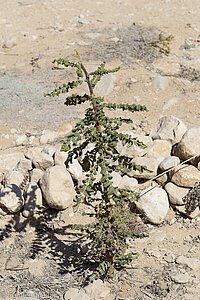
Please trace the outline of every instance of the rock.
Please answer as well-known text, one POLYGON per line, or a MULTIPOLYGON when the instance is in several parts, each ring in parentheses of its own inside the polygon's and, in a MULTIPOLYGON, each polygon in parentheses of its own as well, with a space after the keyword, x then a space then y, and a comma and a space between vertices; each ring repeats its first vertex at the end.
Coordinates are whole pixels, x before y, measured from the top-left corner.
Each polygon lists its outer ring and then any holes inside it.
MULTIPOLYGON (((173 151, 177 157, 178 156, 180 159, 184 160, 188 159, 200 153, 200 126, 198 127, 194 127, 186 131, 181 140, 176 146, 173 151)), ((197 157, 189 162, 194 163, 192 164, 197 165, 200 159, 200 157, 197 157)))
POLYGON ((170 156, 172 147, 170 142, 165 140, 154 140, 152 145, 150 149, 149 149, 145 155, 145 157, 154 158, 162 157, 166 157, 170 156))
POLYGON ((183 164, 178 166, 173 170, 170 173, 171 181, 177 185, 183 187, 192 187, 194 186, 196 182, 200 181, 200 171, 196 168, 194 166, 190 165, 183 164))
POLYGON ((55 147, 49 146, 45 146, 42 150, 42 151, 40 152, 45 153, 51 156, 52 158, 53 156, 57 150, 55 147))
POLYGON ((46 264, 45 260, 41 259, 31 259, 27 261, 25 266, 28 267, 29 272, 32 276, 41 278, 39 277, 45 276, 46 269, 45 271, 46 264))
POLYGON ((87 295, 86 294, 84 290, 80 290, 76 288, 70 288, 64 295, 64 300, 91 300, 91 298, 87 295))
POLYGON ((170 168, 174 167, 180 163, 180 159, 178 157, 174 156, 171 156, 167 157, 162 161, 161 162, 159 165, 159 169, 163 171, 170 169, 170 168))
POLYGON ((36 183, 34 182, 30 182, 25 193, 25 203, 23 211, 23 216, 27 218, 28 217, 32 216, 34 213, 35 212, 43 208, 44 208, 42 201, 42 193, 40 189, 36 183))
POLYGON ((158 167, 159 164, 162 159, 156 158, 141 157, 137 157, 132 160, 136 165, 139 165, 146 166, 148 170, 152 171, 151 172, 145 171, 141 173, 138 171, 130 171, 126 174, 131 177, 140 178, 148 179, 152 178, 157 175, 157 171, 158 167))
POLYGON ((60 166, 54 166, 47 169, 47 170, 40 180, 40 184, 43 194, 44 198, 49 206, 56 209, 62 210, 68 208, 72 203, 75 196, 75 191, 72 179, 69 173, 64 167, 60 166))
POLYGON ((169 207, 169 203, 167 193, 162 188, 156 187, 151 187, 146 189, 139 193, 138 197, 138 208, 147 218, 151 223, 156 224, 161 224, 164 220, 167 214, 169 207))
POLYGON ((160 173, 161 176, 155 179, 158 184, 162 186, 164 186, 168 181, 168 175, 166 174, 161 175, 160 173))
POLYGON ((110 73, 111 74, 106 74, 106 75, 102 77, 102 80, 98 82, 96 86, 95 85, 94 93, 97 95, 105 96, 109 94, 113 91, 114 83, 115 79, 116 79, 115 75, 110 73))
POLYGON ((177 264, 184 265, 188 267, 193 270, 199 270, 200 268, 200 260, 197 258, 189 258, 182 255, 178 257, 177 256, 176 262, 177 264))
POLYGON ((187 283, 189 281, 190 277, 188 273, 186 272, 182 273, 179 273, 175 275, 172 275, 171 278, 174 282, 181 284, 187 283))
POLYGON ((2 183, 4 178, 3 172, 2 174, 0 171, 0 183, 2 183))
POLYGON ((67 123, 62 126, 63 127, 57 130, 58 131, 43 130, 40 138, 40 142, 41 144, 45 144, 52 143, 65 137, 72 129, 72 125, 67 123))
POLYGON ((36 168, 40 169, 44 171, 48 168, 54 165, 54 161, 52 157, 49 155, 45 153, 40 153, 39 155, 34 157, 33 160, 33 164, 35 167, 36 168))
POLYGON ((167 193, 171 204, 178 205, 184 205, 185 203, 183 201, 183 197, 187 194, 190 189, 188 188, 184 188, 177 186, 171 182, 170 182, 165 185, 165 189, 167 193))
POLYGON ((154 86, 154 88, 162 90, 165 90, 167 87, 169 82, 169 78, 168 77, 164 77, 159 75, 157 76, 155 76, 152 82, 153 86, 154 86))
POLYGON ((172 145, 173 145, 179 142, 184 134, 186 132, 187 128, 182 121, 177 118, 173 116, 163 116, 159 121, 156 129, 152 131, 156 131, 156 132, 152 134, 153 141, 154 140, 158 139, 165 140, 166 140, 172 143, 172 145))
POLYGON ((8 39, 4 41, 3 40, 2 48, 6 48, 9 49, 7 48, 12 48, 17 45, 17 41, 16 37, 11 37, 13 38, 8 39))
POLYGON ((176 97, 173 97, 169 99, 164 103, 163 108, 163 110, 165 110, 169 108, 175 104, 177 104, 180 100, 180 99, 176 97))
POLYGON ((121 182, 122 188, 129 189, 130 189, 130 190, 135 188, 138 184, 138 182, 136 178, 132 178, 126 175, 122 177, 122 181, 121 182))
POLYGON ((42 177, 44 173, 45 172, 40 169, 36 168, 34 169, 33 169, 30 175, 30 181, 33 182, 38 183, 39 181, 42 177))
POLYGON ((196 207, 192 212, 191 209, 187 209, 185 205, 184 206, 180 205, 182 206, 177 205, 176 208, 176 210, 182 214, 183 214, 192 219, 194 219, 200 215, 200 211, 199 207, 196 207))
POLYGON ((125 155, 129 157, 133 157, 142 156, 147 152, 149 146, 150 147, 152 144, 152 139, 150 136, 146 136, 142 134, 135 133, 131 131, 124 131, 121 133, 130 135, 132 138, 136 138, 139 141, 146 145, 147 148, 141 148, 137 146, 134 144, 130 147, 126 146, 128 145, 123 146, 121 141, 118 142, 116 148, 116 149, 121 155, 125 155))
POLYGON ((65 162, 67 158, 68 154, 67 152, 60 151, 56 151, 54 157, 54 164, 57 165, 65 166, 65 162))
POLYGON ((18 145, 24 145, 25 141, 26 143, 27 136, 24 134, 20 135, 16 134, 14 136, 16 140, 16 145, 20 146, 18 145))
POLYGON ((32 160, 33 160, 34 157, 39 155, 41 153, 42 149, 41 147, 37 147, 35 148, 30 148, 26 151, 25 151, 24 155, 27 159, 32 160))
POLYGON ((110 289, 102 280, 98 279, 99 280, 96 280, 92 283, 91 283, 86 287, 84 289, 86 293, 89 297, 90 299, 99 300, 105 300, 105 299, 109 300, 113 299, 114 300, 114 296, 113 298, 110 294, 110 289))
POLYGON ((0 205, 1 207, 6 209, 7 210, 11 213, 15 213, 21 210, 21 209, 23 205, 24 201, 21 190, 20 190, 18 186, 14 184, 10 184, 5 188, 3 190, 0 194, 0 205))
POLYGON ((15 170, 19 171, 23 174, 25 174, 29 171, 32 170, 32 161, 28 159, 24 158, 20 160, 17 164, 15 168, 15 170))
POLYGON ((1 172, 6 172, 11 170, 15 168, 16 164, 18 163, 20 159, 24 158, 24 154, 21 152, 13 152, 15 153, 4 154, 0 155, 0 168, 1 172))
POLYGON ((5 185, 7 185, 14 184, 18 186, 19 186, 22 190, 26 184, 27 178, 24 177, 26 176, 19 171, 17 170, 13 170, 11 171, 7 173, 6 172, 5 179, 5 185))

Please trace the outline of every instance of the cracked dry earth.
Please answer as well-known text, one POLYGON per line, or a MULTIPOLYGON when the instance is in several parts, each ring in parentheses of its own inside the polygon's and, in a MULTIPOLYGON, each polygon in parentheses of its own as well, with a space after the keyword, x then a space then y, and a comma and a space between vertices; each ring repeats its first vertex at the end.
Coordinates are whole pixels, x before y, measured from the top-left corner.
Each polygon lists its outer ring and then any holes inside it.
MULTIPOLYGON (((149 108, 149 113, 134 115, 135 126, 139 126, 148 134, 163 115, 173 115, 181 119, 189 128, 199 126, 200 92, 200 6, 198 0, 128 0, 122 1, 112 0, 108 1, 104 0, 95 1, 87 0, 50 0, 46 1, 32 0, 20 1, 8 0, 0 2, 0 153, 10 153, 24 148, 15 146, 13 132, 29 134, 41 133, 45 129, 59 128, 67 124, 75 124, 82 114, 82 109, 70 108, 63 106, 64 96, 54 100, 43 98, 43 93, 73 78, 73 74, 62 69, 52 70, 51 61, 55 58, 64 57, 75 60, 75 49, 78 49, 86 66, 96 66, 105 59, 110 67, 121 66, 121 70, 116 74, 112 92, 104 97, 110 101, 144 104, 149 108), (167 37, 171 34, 175 37, 170 44, 171 51, 168 55, 152 44, 161 32, 167 37), (152 83, 156 75, 163 75, 168 83, 166 87, 157 90, 152 83)), ((62 299, 65 292, 71 287, 80 287, 80 265, 70 263, 70 257, 81 255, 77 249, 83 242, 82 236, 68 229, 69 223, 80 223, 81 212, 72 216, 71 212, 63 212, 47 211, 44 215, 31 219, 25 219, 18 215, 0 218, 0 299, 62 299)), ((155 226, 146 223, 140 216, 136 216, 138 224, 149 236, 130 243, 131 250, 140 254, 130 267, 117 272, 115 280, 109 282, 113 296, 117 299, 131 299, 136 300, 161 299, 200 300, 200 251, 199 218, 191 220, 177 214, 171 209, 163 225, 155 226)), ((82 223, 88 222, 82 217, 82 223)))

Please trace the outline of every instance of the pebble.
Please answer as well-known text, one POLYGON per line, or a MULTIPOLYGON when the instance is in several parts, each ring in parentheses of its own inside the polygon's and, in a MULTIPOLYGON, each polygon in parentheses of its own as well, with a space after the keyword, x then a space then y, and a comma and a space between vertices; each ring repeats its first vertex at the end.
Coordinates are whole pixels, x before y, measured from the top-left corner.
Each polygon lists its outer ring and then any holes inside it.
POLYGON ((169 99, 164 103, 163 108, 163 110, 165 110, 176 104, 180 101, 180 99, 176 97, 173 97, 169 99))
POLYGON ((167 87, 169 83, 169 78, 158 75, 159 76, 154 77, 154 78, 152 82, 152 83, 154 87, 154 88, 162 90, 165 90, 167 87))
POLYGON ((171 279, 175 282, 181 284, 187 283, 190 279, 190 275, 186 272, 185 273, 181 273, 174 275, 171 276, 171 279))
POLYGON ((190 258, 182 255, 178 257, 177 256, 176 262, 177 264, 184 265, 188 267, 193 270, 199 270, 200 268, 200 260, 197 258, 192 258, 194 257, 190 258))
POLYGON ((167 157, 162 161, 161 162, 159 165, 159 169, 163 171, 165 171, 173 167, 174 167, 180 163, 180 159, 176 156, 170 156, 168 157, 167 157))

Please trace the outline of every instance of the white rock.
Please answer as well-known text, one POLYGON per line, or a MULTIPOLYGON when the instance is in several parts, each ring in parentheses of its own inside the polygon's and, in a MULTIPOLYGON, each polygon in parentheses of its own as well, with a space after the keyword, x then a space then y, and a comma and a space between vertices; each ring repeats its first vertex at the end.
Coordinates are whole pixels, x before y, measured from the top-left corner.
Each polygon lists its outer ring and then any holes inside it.
POLYGON ((19 211, 22 207, 24 202, 23 198, 22 193, 18 186, 14 184, 10 184, 5 188, 3 190, 0 194, 0 206, 7 209, 10 213, 15 213, 19 211))
POLYGON ((40 169, 34 168, 36 169, 33 169, 30 175, 30 181, 38 183, 39 181, 42 177, 44 173, 45 172, 40 169))
POLYGON ((27 187, 25 195, 25 203, 23 211, 23 216, 25 217, 29 217, 33 215, 34 215, 35 212, 43 208, 44 208, 42 201, 42 193, 40 189, 37 184, 38 183, 32 182, 31 181, 27 187))
POLYGON ((137 157, 132 160, 136 165, 139 165, 146 166, 148 170, 152 171, 151 172, 145 171, 141 173, 138 171, 130 171, 127 173, 130 177, 141 178, 148 179, 152 178, 157 175, 157 171, 159 163, 160 163, 163 158, 155 158, 141 157, 137 157))
MULTIPOLYGON (((191 158, 191 157, 200 153, 200 126, 198 127, 194 127, 186 131, 181 140, 175 148, 174 150, 176 154, 177 157, 178 155, 180 159, 185 160, 191 158)), ((198 156, 197 158, 192 160, 191 162, 196 165, 199 161, 200 159, 198 156)))
POLYGON ((12 170, 16 165, 20 159, 24 158, 24 154, 21 152, 12 152, 14 153, 4 154, 0 155, 0 168, 1 172, 4 172, 12 170))
POLYGON ((86 294, 84 290, 80 290, 76 288, 70 288, 64 295, 64 300, 91 300, 91 298, 87 295, 86 294))
POLYGON ((152 145, 150 149, 149 149, 145 155, 145 157, 156 158, 161 157, 165 157, 170 156, 172 147, 170 142, 165 140, 154 140, 152 145))
POLYGON ((177 205, 176 208, 176 210, 182 214, 183 214, 192 219, 193 219, 197 218, 200 214, 200 210, 199 207, 196 207, 194 211, 191 212, 189 209, 189 212, 185 205, 177 205))
POLYGON ((158 184, 162 186, 163 186, 167 183, 168 179, 168 175, 166 174, 161 175, 160 173, 161 176, 155 179, 158 184))
MULTIPOLYGON (((84 289, 86 293, 90 298, 90 299, 99 300, 111 299, 110 294, 110 288, 104 284, 102 280, 98 279, 99 280, 96 280, 92 283, 91 283, 86 287, 84 289)), ((114 299, 114 297, 111 298, 114 299)))
POLYGON ((26 180, 25 175, 20 172, 21 171, 15 170, 13 170, 5 174, 5 179, 6 185, 14 184, 18 186, 23 189, 26 184, 26 180))
POLYGON ((136 178, 132 178, 126 175, 122 177, 122 181, 121 182, 122 188, 129 189, 131 190, 135 188, 138 184, 138 182, 136 178))
POLYGON ((28 159, 24 158, 20 160, 17 164, 15 168, 15 170, 19 171, 23 174, 27 173, 28 171, 32 170, 32 161, 28 159))
POLYGON ((105 96, 111 93, 113 90, 115 78, 116 78, 115 75, 111 74, 106 74, 106 75, 102 77, 102 80, 98 82, 94 90, 94 92, 96 95, 100 95, 105 96))
POLYGON ((153 131, 152 137, 154 140, 157 139, 166 140, 172 143, 172 145, 178 143, 181 139, 185 132, 186 132, 187 128, 182 121, 177 118, 173 116, 165 116, 160 119, 157 126, 153 131))
POLYGON ((146 145, 146 148, 141 148, 137 146, 134 143, 131 147, 125 146, 122 145, 121 141, 118 142, 116 148, 116 149, 121 155, 125 155, 129 157, 143 156, 148 150, 148 147, 152 146, 152 144, 153 142, 151 137, 150 136, 146 136, 142 134, 135 133, 131 131, 124 131, 121 133, 130 135, 132 138, 136 138, 139 141, 146 145))
POLYGON ((43 170, 43 171, 50 167, 54 165, 54 161, 52 157, 49 155, 45 153, 42 153, 42 151, 39 155, 34 157, 33 160, 33 164, 35 167, 36 168, 43 170))
POLYGON ((40 180, 40 184, 43 194, 44 198, 49 206, 53 208, 62 210, 67 208, 72 205, 73 199, 75 196, 75 191, 72 179, 69 173, 64 167, 60 166, 54 166, 49 168, 48 168, 45 173, 40 180))
POLYGON ((172 275, 171 278, 174 282, 181 284, 187 283, 189 281, 190 277, 190 275, 186 272, 182 273, 179 273, 175 275, 172 275))
POLYGON ((82 179, 83 179, 83 171, 81 166, 77 159, 72 159, 72 163, 70 163, 67 169, 71 175, 73 179, 77 180, 78 181, 82 179))
POLYGON ((67 158, 68 154, 67 152, 56 151, 54 157, 54 164, 57 165, 65 166, 65 162, 67 158))
POLYGON ((57 150, 55 147, 49 146, 45 146, 42 150, 42 151, 40 152, 45 153, 53 157, 53 156, 57 150))
POLYGON ((169 83, 169 78, 158 75, 159 76, 154 77, 152 84, 153 84, 154 88, 162 90, 165 90, 167 87, 169 83))
POLYGON ((183 201, 183 197, 188 193, 190 189, 188 188, 186 188, 180 187, 176 185, 171 182, 170 182, 165 185, 165 189, 167 193, 171 204, 178 205, 184 205, 185 203, 183 201))
POLYGON ((174 170, 170 171, 171 181, 177 185, 183 187, 192 187, 194 186, 196 182, 200 181, 200 172, 198 169, 191 165, 184 164, 176 167, 174 170))
POLYGON ((190 258, 182 255, 178 257, 177 256, 176 262, 177 264, 184 265, 188 267, 193 270, 199 270, 200 268, 200 260, 197 258, 192 257, 190 258))
POLYGON ((17 41, 16 37, 11 37, 13 38, 8 39, 4 41, 3 40, 2 48, 11 48, 17 45, 17 41))
POLYGON ((39 155, 41 153, 42 149, 42 147, 36 147, 32 148, 29 148, 29 149, 25 151, 24 156, 28 159, 33 160, 34 157, 39 155))
POLYGON ((147 218, 151 223, 156 224, 161 224, 164 220, 167 214, 169 207, 169 202, 167 194, 162 188, 156 187, 151 187, 146 189, 139 193, 138 204, 139 204, 138 208, 147 218))
POLYGON ((22 145, 26 142, 27 136, 24 134, 20 135, 16 134, 15 133, 16 145, 20 146, 18 145, 22 145))
POLYGON ((170 156, 168 157, 167 157, 162 161, 161 162, 159 165, 159 169, 163 171, 167 170, 173 167, 174 167, 180 163, 180 159, 176 156, 170 156))

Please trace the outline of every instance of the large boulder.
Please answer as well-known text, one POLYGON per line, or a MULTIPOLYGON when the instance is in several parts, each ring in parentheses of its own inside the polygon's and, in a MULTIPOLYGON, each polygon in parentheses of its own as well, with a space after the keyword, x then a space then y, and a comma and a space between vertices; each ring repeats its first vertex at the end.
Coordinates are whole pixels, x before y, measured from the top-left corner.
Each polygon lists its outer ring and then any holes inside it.
POLYGON ((145 157, 155 158, 162 157, 164 158, 170 156, 172 147, 170 142, 166 140, 154 140, 152 145, 150 149, 149 149, 145 155, 145 157))
POLYGON ((72 205, 73 199, 75 196, 75 190, 72 179, 69 173, 64 166, 54 166, 49 168, 48 168, 40 180, 40 184, 44 198, 49 206, 56 209, 62 210, 67 208, 72 205))
MULTIPOLYGON (((173 151, 173 153, 181 159, 184 160, 188 159, 198 154, 200 154, 200 126, 196 127, 194 127, 186 131, 181 140, 174 148, 173 151)), ((200 160, 200 155, 195 158, 196 159, 191 160, 191 164, 192 163, 195 165, 197 165, 200 160)))
POLYGON ((172 145, 173 145, 179 142, 184 134, 186 132, 187 128, 183 122, 179 119, 173 116, 163 116, 159 121, 157 127, 154 131, 153 135, 152 136, 153 140, 159 139, 164 140, 166 140, 172 143, 172 145))
POLYGON ((164 220, 167 214, 169 207, 169 203, 167 194, 165 190, 161 188, 157 187, 150 187, 146 189, 139 193, 138 204, 138 208, 144 215, 148 220, 150 222, 154 224, 161 224, 164 220))
POLYGON ((22 208, 24 201, 22 193, 18 186, 14 184, 11 184, 4 188, 0 194, 0 207, 7 210, 7 211, 11 213, 15 213, 19 211, 22 208))
POLYGON ((183 198, 189 191, 191 189, 187 188, 180 187, 176 185, 171 182, 170 182, 165 185, 165 189, 167 193, 171 204, 176 205, 184 205, 183 198))

